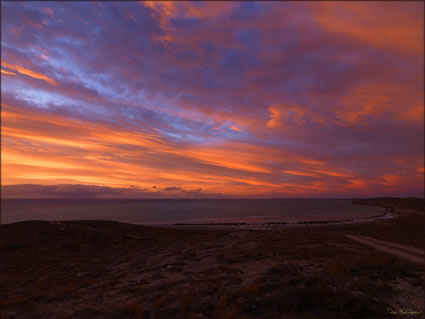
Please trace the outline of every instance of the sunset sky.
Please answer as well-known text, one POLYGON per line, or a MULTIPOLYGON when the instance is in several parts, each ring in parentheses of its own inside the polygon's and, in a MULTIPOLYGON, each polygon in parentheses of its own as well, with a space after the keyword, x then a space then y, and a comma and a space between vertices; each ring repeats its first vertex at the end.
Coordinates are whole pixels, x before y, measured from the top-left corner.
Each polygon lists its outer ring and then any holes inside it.
POLYGON ((5 196, 66 196, 70 194, 91 197, 147 197, 157 198, 180 197, 314 197, 424 196, 424 2, 135 2, 92 2, 1 2, 1 134, 2 191, 5 196))

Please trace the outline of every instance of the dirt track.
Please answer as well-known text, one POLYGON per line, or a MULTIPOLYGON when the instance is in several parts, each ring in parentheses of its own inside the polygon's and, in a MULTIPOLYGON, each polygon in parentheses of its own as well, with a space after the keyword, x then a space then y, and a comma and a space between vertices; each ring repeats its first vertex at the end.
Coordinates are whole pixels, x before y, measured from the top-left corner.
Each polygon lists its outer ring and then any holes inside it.
POLYGON ((421 264, 425 264, 424 255, 424 250, 417 248, 393 243, 379 240, 369 237, 357 235, 349 235, 344 235, 353 240, 373 248, 396 256, 403 259, 416 263, 421 264))

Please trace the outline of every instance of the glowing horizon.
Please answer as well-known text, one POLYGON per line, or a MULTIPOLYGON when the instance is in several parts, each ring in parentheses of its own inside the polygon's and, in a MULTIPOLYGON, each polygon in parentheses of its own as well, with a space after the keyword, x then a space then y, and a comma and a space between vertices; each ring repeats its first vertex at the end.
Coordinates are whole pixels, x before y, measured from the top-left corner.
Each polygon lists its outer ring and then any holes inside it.
POLYGON ((424 2, 162 2, 146 1, 142 2, 2 2, 1 121, 1 140, 2 192, 10 197, 29 195, 28 183, 36 186, 41 197, 46 192, 54 195, 70 193, 98 197, 151 197, 155 198, 262 197, 331 197, 424 196, 424 2))

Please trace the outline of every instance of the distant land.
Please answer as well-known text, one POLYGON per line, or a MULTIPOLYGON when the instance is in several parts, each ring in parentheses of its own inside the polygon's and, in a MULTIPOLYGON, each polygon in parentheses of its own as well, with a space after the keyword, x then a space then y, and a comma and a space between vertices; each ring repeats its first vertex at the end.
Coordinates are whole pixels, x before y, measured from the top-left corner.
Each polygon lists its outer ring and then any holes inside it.
MULTIPOLYGON (((306 196, 299 196, 289 195, 285 196, 261 195, 249 195, 239 196, 214 193, 205 193, 202 188, 188 189, 173 186, 161 188, 157 187, 148 188, 132 187, 114 187, 94 185, 76 184, 57 184, 51 185, 29 184, 14 184, 12 185, 1 185, 1 192, 2 198, 78 198, 87 199, 91 198, 108 199, 176 199, 180 198, 185 199, 250 199, 312 199, 349 199, 370 197, 381 198, 374 196, 347 196, 347 194, 322 194, 306 196)), ((382 198, 388 198, 393 197, 397 198, 404 197, 412 197, 423 198, 423 191, 415 196, 410 194, 395 196, 389 195, 382 196, 382 198)))

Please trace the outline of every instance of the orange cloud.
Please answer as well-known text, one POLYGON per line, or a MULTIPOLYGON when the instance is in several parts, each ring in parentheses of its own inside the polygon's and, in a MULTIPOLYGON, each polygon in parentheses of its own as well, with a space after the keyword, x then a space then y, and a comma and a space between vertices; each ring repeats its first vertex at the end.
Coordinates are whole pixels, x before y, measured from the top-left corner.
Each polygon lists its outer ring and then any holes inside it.
POLYGON ((80 122, 58 116, 41 113, 37 115, 5 105, 2 114, 5 125, 2 126, 2 136, 7 142, 3 144, 3 158, 4 174, 2 175, 3 183, 38 183, 45 181, 60 183, 85 183, 115 186, 131 184, 141 187, 149 187, 153 184, 164 187, 171 184, 176 184, 196 189, 199 185, 208 192, 218 191, 220 187, 233 187, 235 192, 248 192, 250 187, 271 187, 275 184, 246 176, 251 172, 271 172, 260 164, 252 153, 251 146, 237 146, 205 148, 182 148, 167 142, 158 136, 127 131, 117 127, 111 128, 98 124, 86 122, 82 131, 80 122), (164 169, 161 163, 171 157, 179 161, 192 161, 196 163, 212 165, 210 169, 215 173, 209 173, 204 170, 197 172, 189 167, 185 169, 176 169, 172 172, 164 169), (238 170, 241 177, 220 173, 222 169, 238 170), (121 150, 126 144, 133 147, 126 151, 121 150), (25 141, 30 141, 34 147, 28 147, 25 141), (53 131, 64 133, 52 136, 53 131), (31 125, 27 123, 31 117, 31 125))
POLYGON ((423 99, 419 92, 413 92, 407 87, 401 87, 388 83, 382 83, 378 84, 374 83, 370 84, 360 85, 349 90, 346 95, 340 98, 340 108, 335 112, 338 118, 345 124, 351 125, 359 122, 368 117, 378 117, 384 114, 390 115, 394 118, 400 120, 406 120, 416 122, 423 122, 424 106, 420 104, 423 99), (411 94, 406 94, 407 91, 411 94))
POLYGON ((358 179, 353 179, 349 181, 349 184, 345 185, 345 188, 351 190, 349 189, 360 190, 368 190, 369 184, 370 186, 371 181, 364 179, 360 179, 356 178, 358 179))
POLYGON ((305 122, 304 118, 306 114, 302 108, 294 106, 276 105, 268 108, 270 120, 266 123, 266 127, 271 128, 284 127, 286 122, 286 124, 294 123, 301 124, 305 122))
POLYGON ((142 3, 143 5, 152 9, 166 18, 167 20, 171 18, 213 18, 226 16, 227 14, 231 13, 233 9, 238 5, 234 3, 225 3, 205 2, 194 4, 190 2, 161 1, 143 1, 142 3))
POLYGON ((266 125, 269 128, 275 128, 279 126, 280 126, 279 119, 280 121, 281 114, 280 109, 271 106, 268 110, 269 110, 269 114, 270 118, 266 125))
POLYGON ((2 69, 1 68, 1 73, 9 75, 16 75, 16 73, 7 71, 2 69))
POLYGON ((211 18, 224 17, 231 13, 238 4, 230 2, 210 2, 206 1, 201 3, 203 4, 199 6, 194 5, 190 2, 184 2, 185 11, 185 15, 189 17, 206 18, 211 18))
POLYGON ((315 174, 302 171, 288 170, 282 170, 282 172, 287 173, 293 175, 303 176, 316 177, 319 175, 315 174))
POLYGON ((390 186, 394 186, 398 185, 402 181, 402 177, 396 175, 392 175, 388 174, 387 175, 383 175, 380 179, 380 183, 390 186))
POLYGON ((14 70, 21 74, 29 76, 33 78, 39 79, 44 81, 52 85, 58 85, 58 84, 55 80, 48 77, 44 75, 18 65, 11 64, 2 61, 2 66, 3 66, 9 69, 14 70))
POLYGON ((11 163, 17 165, 21 165, 37 167, 44 168, 54 168, 67 169, 71 168, 73 169, 82 167, 75 164, 70 164, 62 162, 58 162, 50 160, 45 158, 41 159, 36 159, 32 157, 30 158, 24 154, 14 153, 9 150, 2 152, 2 161, 6 164, 11 163))
POLYGON ((327 170, 319 170, 315 169, 317 170, 313 170, 318 173, 327 175, 331 176, 338 177, 346 178, 351 176, 343 173, 327 170))
MULTIPOLYGON (((269 159, 283 157, 281 151, 268 148, 235 142, 207 147, 180 147, 167 142, 159 136, 126 131, 121 128, 86 122, 82 131, 80 122, 58 116, 43 113, 33 114, 6 104, 2 111, 4 122, 2 129, 2 135, 6 142, 3 146, 3 173, 2 180, 3 184, 22 183, 83 183, 95 185, 116 186, 134 185, 141 187, 177 185, 192 189, 200 187, 207 193, 220 193, 225 189, 227 193, 242 196, 251 193, 264 194, 285 189, 292 192, 296 184, 269 181, 263 177, 272 176, 275 172, 263 165, 269 159), (180 165, 187 161, 207 166, 198 168, 180 165), (178 161, 174 170, 169 169, 170 161, 178 161), (132 145, 131 149, 123 151, 123 145, 132 145), (60 133, 52 136, 53 131, 60 133), (31 140, 31 144, 24 143, 31 140)), ((286 160, 291 160, 295 158, 287 153, 286 160)))
POLYGON ((329 170, 327 170, 310 168, 303 171, 291 170, 284 170, 281 172, 288 173, 294 175, 304 176, 315 177, 320 177, 319 173, 320 174, 322 174, 335 177, 347 178, 351 177, 349 176, 351 175, 329 170))
POLYGON ((270 170, 257 163, 257 159, 249 152, 236 148, 232 149, 227 147, 223 148, 224 147, 197 147, 199 148, 186 149, 184 154, 189 157, 201 162, 209 164, 214 165, 220 166, 232 169, 248 171, 248 172, 269 173, 270 170))
POLYGON ((343 35, 366 43, 373 46, 401 51, 410 54, 423 55, 424 49, 424 23, 423 14, 424 6, 423 2, 328 2, 324 2, 316 3, 312 6, 316 21, 325 29, 330 32, 339 33, 343 35))
POLYGON ((301 162, 307 164, 320 165, 324 165, 325 163, 324 161, 316 160, 308 158, 309 159, 300 159, 301 162))
POLYGON ((178 18, 189 18, 210 19, 221 18, 225 17, 233 11, 233 9, 239 4, 228 2, 199 2, 195 4, 189 1, 187 2, 163 1, 141 1, 140 3, 144 6, 152 9, 159 18, 159 24, 164 34, 156 38, 156 40, 166 43, 171 42, 183 42, 187 43, 192 40, 180 36, 178 30, 172 26, 169 19, 178 18))

